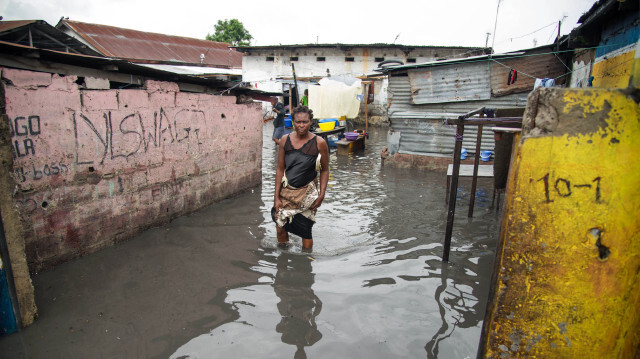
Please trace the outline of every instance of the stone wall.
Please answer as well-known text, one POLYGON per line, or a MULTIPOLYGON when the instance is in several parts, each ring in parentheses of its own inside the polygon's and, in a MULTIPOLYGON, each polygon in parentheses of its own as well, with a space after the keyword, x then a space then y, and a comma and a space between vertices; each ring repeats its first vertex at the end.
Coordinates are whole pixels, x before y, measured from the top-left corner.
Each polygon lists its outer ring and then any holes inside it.
MULTIPOLYGON (((129 238, 147 228, 164 223, 178 216, 194 211, 260 183, 261 178, 262 125, 260 104, 237 105, 235 97, 180 92, 176 83, 147 81, 144 89, 111 89, 91 90, 80 88, 78 77, 2 68, 2 83, 6 105, 2 137, 10 139, 11 150, 3 157, 4 171, 10 171, 10 175, 1 188, 12 191, 2 197, 12 200, 10 208, 17 213, 24 236, 24 246, 29 269, 34 273, 129 238)), ((3 221, 11 220, 3 207, 3 221)))

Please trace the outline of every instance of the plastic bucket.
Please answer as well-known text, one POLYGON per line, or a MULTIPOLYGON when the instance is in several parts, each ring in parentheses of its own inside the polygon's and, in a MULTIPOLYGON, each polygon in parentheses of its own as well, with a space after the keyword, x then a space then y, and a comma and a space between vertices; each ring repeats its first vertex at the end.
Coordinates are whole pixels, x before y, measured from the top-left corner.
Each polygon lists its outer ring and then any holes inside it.
POLYGON ((481 151, 480 154, 480 158, 481 160, 486 162, 490 160, 492 153, 492 151, 481 151))

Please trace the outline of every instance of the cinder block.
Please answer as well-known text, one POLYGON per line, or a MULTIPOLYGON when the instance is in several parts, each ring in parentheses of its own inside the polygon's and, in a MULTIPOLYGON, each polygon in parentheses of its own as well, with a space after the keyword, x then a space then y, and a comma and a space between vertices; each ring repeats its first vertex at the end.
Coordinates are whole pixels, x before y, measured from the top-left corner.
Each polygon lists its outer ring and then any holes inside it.
POLYGON ((85 87, 88 89, 102 89, 106 90, 110 89, 110 83, 108 79, 100 78, 89 77, 85 77, 84 82, 85 87))
POLYGON ((148 109, 149 105, 149 94, 147 91, 139 89, 123 89, 117 91, 119 109, 123 110, 128 109, 148 109))
POLYGON ((173 82, 157 81, 151 80, 147 80, 144 87, 149 93, 160 92, 171 92, 175 93, 180 92, 178 84, 173 82))
POLYGON ((2 78, 6 80, 10 81, 13 86, 20 88, 30 88, 45 87, 50 85, 52 80, 52 75, 48 73, 32 71, 18 70, 16 69, 4 68, 2 72, 2 78))
POLYGON ((81 91, 83 109, 94 110, 117 110, 118 108, 117 94, 115 90, 107 91, 90 90, 81 91))

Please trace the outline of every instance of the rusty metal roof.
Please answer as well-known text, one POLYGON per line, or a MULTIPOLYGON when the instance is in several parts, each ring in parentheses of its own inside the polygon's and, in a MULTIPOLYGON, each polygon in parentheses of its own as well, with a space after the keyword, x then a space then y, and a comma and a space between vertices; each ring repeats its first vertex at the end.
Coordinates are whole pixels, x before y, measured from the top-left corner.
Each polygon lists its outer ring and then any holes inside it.
MULTIPOLYGON (((46 49, 36 48, 0 40, 0 66, 68 75, 99 77, 108 79, 113 83, 132 83, 140 85, 147 79, 176 82, 180 84, 181 91, 194 92, 208 91, 212 89, 222 90, 234 88, 229 94, 246 93, 252 93, 252 90, 243 88, 244 83, 220 79, 219 76, 204 76, 191 74, 177 73, 171 69, 161 68, 152 68, 147 65, 135 64, 123 59, 117 59, 64 52, 46 49), (183 84, 188 87, 183 88, 183 84)), ((230 68, 225 71, 235 71, 230 68)), ((212 68, 207 71, 214 71, 212 68)))
POLYGON ((18 20, 14 21, 0 21, 0 33, 22 27, 23 26, 34 23, 37 21, 35 20, 18 20))
POLYGON ((15 21, 0 21, 0 41, 4 41, 30 47, 95 56, 101 55, 90 48, 79 40, 55 28, 43 20, 17 20, 15 21))
POLYGON ((242 68, 242 53, 229 48, 229 44, 225 43, 185 37, 146 32, 104 25, 87 23, 62 19, 56 27, 60 29, 67 28, 73 31, 105 56, 110 57, 124 59, 139 63, 176 63, 199 64, 210 66, 234 68, 242 68), (201 54, 206 55, 201 63, 201 54))

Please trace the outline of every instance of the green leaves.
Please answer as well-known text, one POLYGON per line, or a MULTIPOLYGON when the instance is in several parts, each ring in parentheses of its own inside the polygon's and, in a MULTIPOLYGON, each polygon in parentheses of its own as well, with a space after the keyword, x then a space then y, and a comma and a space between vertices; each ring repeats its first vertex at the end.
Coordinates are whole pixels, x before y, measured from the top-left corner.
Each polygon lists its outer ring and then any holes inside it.
POLYGON ((250 40, 253 38, 240 21, 236 19, 232 19, 230 20, 218 20, 217 24, 214 26, 215 30, 214 34, 207 34, 206 40, 225 42, 235 46, 250 46, 250 40))

